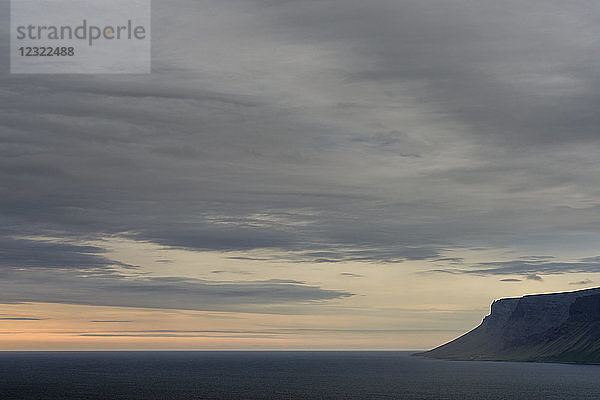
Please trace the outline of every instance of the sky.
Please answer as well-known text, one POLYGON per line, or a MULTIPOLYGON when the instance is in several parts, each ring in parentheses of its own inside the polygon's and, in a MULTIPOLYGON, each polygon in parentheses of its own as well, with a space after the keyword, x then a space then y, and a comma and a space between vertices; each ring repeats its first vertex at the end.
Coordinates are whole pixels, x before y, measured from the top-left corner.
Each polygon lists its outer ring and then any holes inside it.
MULTIPOLYGON (((479 324, 495 298, 595 287, 600 281, 600 188, 600 5, 591 1, 392 0, 154 0, 151 75, 9 75, 7 57, 0 57, 0 350, 159 350, 426 349, 445 343, 479 324)), ((8 54, 8 0, 1 0, 0 52, 8 54)))

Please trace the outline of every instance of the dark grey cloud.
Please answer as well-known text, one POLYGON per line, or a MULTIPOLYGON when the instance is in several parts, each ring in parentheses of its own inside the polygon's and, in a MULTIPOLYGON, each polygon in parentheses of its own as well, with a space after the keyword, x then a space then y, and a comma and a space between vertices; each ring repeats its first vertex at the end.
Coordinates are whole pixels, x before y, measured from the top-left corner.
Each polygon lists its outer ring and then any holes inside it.
POLYGON ((254 312, 259 309, 272 312, 290 312, 283 308, 277 309, 271 306, 290 306, 314 303, 353 296, 349 292, 341 290, 331 290, 305 284, 304 282, 279 280, 251 281, 215 281, 176 277, 127 276, 114 271, 104 271, 39 269, 31 270, 15 268, 4 271, 4 278, 0 283, 0 303, 17 303, 42 302, 106 306, 171 309, 238 311, 254 312))
POLYGON ((446 257, 442 258, 439 258, 432 261, 439 262, 446 262, 454 264, 462 264, 464 260, 464 258, 456 257, 446 257))
POLYGON ((38 321, 43 320, 42 318, 28 317, 0 317, 0 320, 13 321, 38 321))
POLYGON ((353 278, 363 278, 364 276, 364 275, 352 273, 344 272, 340 273, 341 277, 342 276, 353 278))
POLYGON ((227 273, 241 275, 253 275, 253 273, 248 271, 232 270, 213 270, 212 269, 211 274, 220 274, 227 273))
POLYGON ((574 282, 570 282, 569 284, 574 285, 589 285, 595 282, 589 279, 585 279, 583 280, 574 282))
POLYGON ((540 276, 536 274, 531 274, 524 277, 528 280, 541 281, 543 281, 543 278, 540 276))
POLYGON ((427 86, 424 100, 437 103, 472 128, 480 138, 490 137, 503 144, 548 144, 581 140, 598 140, 593 127, 599 123, 593 110, 598 102, 598 81, 591 66, 599 59, 589 54, 597 31, 588 6, 566 7, 560 2, 531 3, 482 1, 475 4, 467 1, 437 2, 409 1, 394 5, 388 1, 382 1, 362 15, 360 7, 353 4, 346 7, 354 18, 350 18, 338 9, 328 12, 325 3, 318 11, 329 16, 315 19, 322 22, 331 18, 340 24, 311 26, 333 36, 348 34, 358 48, 372 58, 371 67, 351 74, 353 79, 391 83, 415 79, 427 86))
POLYGON ((504 282, 519 282, 523 281, 521 279, 511 278, 505 278, 507 279, 502 279, 499 281, 504 282))
MULTIPOLYGON (((534 258, 530 257, 525 260, 523 259, 507 261, 489 262, 481 263, 473 265, 468 268, 461 268, 433 269, 426 272, 429 273, 467 274, 483 276, 496 275, 520 275, 529 280, 533 280, 542 281, 541 275, 549 275, 573 273, 596 273, 600 272, 600 258, 596 257, 590 257, 581 259, 577 261, 554 261, 553 257, 534 258)), ((501 281, 515 281, 515 279, 509 278, 501 281)))
POLYGON ((65 242, 59 242, 24 239, 16 239, 8 237, 0 238, 0 275, 3 271, 2 267, 17 269, 51 268, 64 269, 104 269, 110 266, 118 266, 124 268, 136 268, 133 266, 109 259, 102 255, 106 252, 102 247, 82 245, 65 242))

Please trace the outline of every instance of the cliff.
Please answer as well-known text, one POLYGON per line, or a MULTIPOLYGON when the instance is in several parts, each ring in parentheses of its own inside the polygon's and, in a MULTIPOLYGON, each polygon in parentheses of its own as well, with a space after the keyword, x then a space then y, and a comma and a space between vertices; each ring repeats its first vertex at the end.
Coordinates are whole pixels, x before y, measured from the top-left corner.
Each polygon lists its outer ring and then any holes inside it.
POLYGON ((450 342, 420 355, 435 358, 459 360, 493 360, 563 362, 600 363, 600 288, 571 292, 525 296, 521 298, 502 299, 493 302, 490 313, 477 328, 450 342))

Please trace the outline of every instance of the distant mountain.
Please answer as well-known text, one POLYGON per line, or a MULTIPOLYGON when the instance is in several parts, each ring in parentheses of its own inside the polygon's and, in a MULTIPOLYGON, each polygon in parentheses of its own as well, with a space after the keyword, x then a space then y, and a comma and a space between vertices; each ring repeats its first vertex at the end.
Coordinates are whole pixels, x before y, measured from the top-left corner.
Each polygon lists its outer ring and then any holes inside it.
POLYGON ((525 296, 521 298, 511 298, 494 301, 491 307, 491 312, 477 328, 448 343, 419 355, 434 358, 458 360, 491 360, 586 363, 600 363, 600 288, 570 292, 525 296))

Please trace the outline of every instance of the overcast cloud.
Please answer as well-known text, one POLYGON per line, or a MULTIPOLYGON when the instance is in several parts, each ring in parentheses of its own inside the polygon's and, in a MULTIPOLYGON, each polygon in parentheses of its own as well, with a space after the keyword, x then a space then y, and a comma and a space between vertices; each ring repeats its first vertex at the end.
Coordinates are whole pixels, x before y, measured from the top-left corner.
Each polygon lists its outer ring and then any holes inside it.
MULTIPOLYGON (((261 0, 201 1, 153 1, 154 74, 146 76, 26 76, 2 74, 0 84, 0 273, 4 278, 0 301, 43 301, 87 304, 198 309, 198 304, 243 303, 325 300, 350 296, 349 291, 334 291, 292 282, 256 282, 241 287, 243 301, 217 283, 150 278, 127 283, 111 271, 112 266, 136 268, 104 257, 102 247, 78 245, 111 235, 193 250, 244 251, 268 248, 283 261, 329 263, 355 260, 400 264, 406 260, 436 260, 455 249, 516 247, 534 253, 539 243, 555 244, 557 258, 582 238, 594 243, 600 231, 600 141, 599 18, 598 5, 589 2, 449 1, 261 0), (166 294, 158 300, 146 295, 151 288, 166 294), (30 240, 33 236, 54 238, 52 243, 30 240), (82 270, 100 275, 81 277, 82 270), (59 288, 74 287, 70 295, 59 288), (88 293, 86 302, 76 291, 88 293), (203 292, 200 298, 185 294, 203 292)), ((458 273, 532 276, 573 272, 600 272, 597 260, 563 261, 492 261, 467 269, 442 269, 458 273)))

